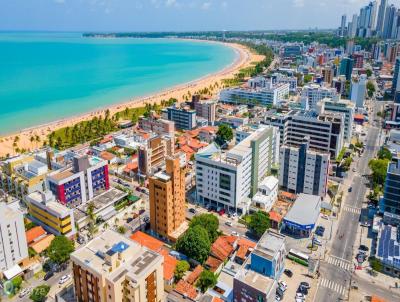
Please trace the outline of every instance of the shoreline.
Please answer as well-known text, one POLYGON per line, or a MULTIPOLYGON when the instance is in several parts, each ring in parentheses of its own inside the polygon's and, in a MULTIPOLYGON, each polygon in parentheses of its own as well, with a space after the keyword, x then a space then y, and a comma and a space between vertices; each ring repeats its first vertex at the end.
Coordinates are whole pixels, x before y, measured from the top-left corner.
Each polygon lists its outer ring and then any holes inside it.
POLYGON ((252 53, 251 50, 242 45, 234 43, 227 43, 190 39, 190 41, 212 43, 221 43, 228 47, 233 48, 236 53, 236 57, 234 61, 223 69, 219 71, 205 75, 195 80, 177 85, 151 94, 137 97, 127 100, 105 106, 77 115, 60 119, 50 122, 22 129, 16 132, 0 135, 0 156, 4 156, 8 154, 12 155, 16 154, 13 145, 15 137, 19 136, 18 145, 19 149, 33 150, 41 147, 44 141, 51 132, 64 127, 71 126, 79 122, 92 119, 95 116, 104 116, 106 110, 109 109, 111 115, 126 108, 132 108, 141 107, 148 103, 159 103, 163 100, 167 100, 170 98, 177 98, 181 103, 183 95, 186 95, 189 90, 192 95, 195 91, 206 88, 215 83, 221 84, 222 80, 231 77, 241 69, 250 66, 252 62, 257 62, 262 60, 263 56, 252 53), (40 142, 35 141, 31 142, 30 139, 37 136, 40 138, 40 142))

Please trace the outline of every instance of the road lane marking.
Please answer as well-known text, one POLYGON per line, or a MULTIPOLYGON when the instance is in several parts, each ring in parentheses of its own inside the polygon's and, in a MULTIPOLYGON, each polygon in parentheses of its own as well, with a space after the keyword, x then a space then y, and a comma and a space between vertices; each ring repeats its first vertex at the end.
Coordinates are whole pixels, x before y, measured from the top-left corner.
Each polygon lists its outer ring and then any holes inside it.
POLYGON ((359 208, 348 206, 344 206, 343 209, 344 211, 356 214, 361 214, 361 209, 359 208))
POLYGON ((324 287, 329 289, 343 296, 345 295, 346 290, 345 286, 344 286, 340 284, 324 278, 321 278, 320 281, 321 281, 320 283, 321 287, 324 287))
POLYGON ((345 270, 350 271, 351 271, 353 264, 352 266, 352 262, 345 259, 340 258, 332 255, 330 255, 327 261, 327 263, 337 266, 345 270))

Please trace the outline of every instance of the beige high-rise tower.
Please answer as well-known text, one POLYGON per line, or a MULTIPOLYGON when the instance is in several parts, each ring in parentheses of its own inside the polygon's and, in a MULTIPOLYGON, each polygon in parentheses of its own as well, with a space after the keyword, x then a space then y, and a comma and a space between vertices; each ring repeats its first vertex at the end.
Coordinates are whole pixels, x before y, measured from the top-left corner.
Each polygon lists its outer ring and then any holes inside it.
POLYGON ((179 237, 185 221, 185 178, 186 168, 185 163, 181 163, 178 155, 166 158, 166 167, 165 171, 157 172, 149 181, 150 209, 150 222, 152 231, 163 237, 167 238, 174 241, 179 237))

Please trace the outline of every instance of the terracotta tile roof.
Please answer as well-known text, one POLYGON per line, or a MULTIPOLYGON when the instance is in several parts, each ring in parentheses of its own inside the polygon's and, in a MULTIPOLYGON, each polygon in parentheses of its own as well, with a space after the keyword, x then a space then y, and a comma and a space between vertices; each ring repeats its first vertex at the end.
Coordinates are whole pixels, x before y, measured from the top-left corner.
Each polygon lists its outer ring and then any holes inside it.
POLYGON ((192 285, 183 280, 180 280, 177 284, 174 290, 180 294, 182 295, 186 295, 188 297, 193 300, 196 299, 196 298, 198 294, 196 288, 192 285))
POLYGON ((139 244, 148 248, 151 250, 158 252, 160 251, 163 245, 163 242, 147 234, 140 231, 137 231, 130 236, 130 239, 139 243, 139 244))
POLYGON ((281 196, 286 198, 295 200, 296 199, 296 195, 292 193, 284 191, 280 192, 280 194, 281 196))
POLYGON ((103 151, 100 153, 100 157, 103 159, 108 161, 114 159, 115 157, 115 155, 107 151, 103 151))
POLYGON ((202 131, 210 133, 215 133, 219 130, 218 129, 217 127, 209 126, 205 126, 207 127, 203 127, 199 129, 199 132, 204 132, 202 131))
POLYGON ((238 241, 238 245, 240 246, 245 245, 251 248, 255 248, 257 243, 248 239, 241 237, 240 237, 238 241))
POLYGON ((269 218, 274 221, 278 222, 278 223, 282 221, 283 217, 278 213, 274 211, 270 211, 269 214, 269 218))
POLYGON ((33 243, 30 246, 35 252, 39 254, 48 248, 52 241, 52 240, 56 237, 52 234, 46 236, 40 240, 33 243))
POLYGON ((354 120, 364 120, 364 118, 365 118, 363 114, 354 114, 354 120))
POLYGON ((100 144, 103 144, 109 142, 113 140, 113 137, 111 136, 107 136, 103 138, 100 142, 100 144))
POLYGON ((197 137, 200 131, 199 129, 197 129, 193 130, 185 131, 185 134, 183 135, 190 137, 195 138, 193 137, 197 137))
POLYGON ((37 226, 27 231, 26 232, 26 238, 28 245, 33 242, 38 238, 46 234, 46 232, 41 226, 37 226))
POLYGON ((220 265, 224 262, 214 257, 210 256, 209 256, 205 264, 208 267, 210 271, 215 272, 220 266, 220 265))
POLYGON ((131 173, 129 172, 134 171, 138 169, 138 162, 136 161, 134 162, 127 163, 127 164, 124 169, 125 174, 126 173, 131 173))
POLYGON ((178 261, 175 257, 172 257, 166 249, 162 248, 160 252, 160 254, 164 256, 164 280, 171 280, 174 276, 174 272, 177 265, 178 261))
POLYGON ((211 247, 211 254, 215 257, 223 261, 225 261, 231 254, 234 250, 234 246, 233 248, 234 243, 237 239, 237 237, 235 236, 220 236, 216 240, 211 247))
POLYGON ((194 284, 197 280, 204 269, 201 265, 197 265, 197 266, 191 273, 186 280, 189 284, 194 284))
POLYGON ((372 296, 371 298, 371 302, 384 302, 387 301, 377 296, 372 296))
POLYGON ((241 245, 238 250, 236 254, 236 258, 237 257, 241 259, 245 260, 247 253, 249 249, 250 248, 246 245, 241 245))

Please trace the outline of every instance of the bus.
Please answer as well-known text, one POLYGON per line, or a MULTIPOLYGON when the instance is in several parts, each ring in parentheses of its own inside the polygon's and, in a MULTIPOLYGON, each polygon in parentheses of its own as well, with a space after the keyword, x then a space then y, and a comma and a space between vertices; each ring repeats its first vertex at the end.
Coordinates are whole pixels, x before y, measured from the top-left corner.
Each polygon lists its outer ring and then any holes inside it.
POLYGON ((309 262, 309 256, 301 252, 294 249, 290 249, 288 254, 287 257, 287 258, 292 260, 296 262, 305 266, 308 266, 309 262))

